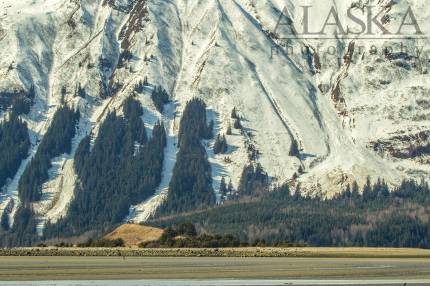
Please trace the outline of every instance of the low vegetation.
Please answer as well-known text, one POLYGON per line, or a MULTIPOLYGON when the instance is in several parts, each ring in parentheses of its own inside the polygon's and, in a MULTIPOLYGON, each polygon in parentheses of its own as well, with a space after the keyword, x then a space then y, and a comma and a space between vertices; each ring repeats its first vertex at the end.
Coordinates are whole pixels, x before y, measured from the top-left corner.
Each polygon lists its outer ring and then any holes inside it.
POLYGON ((231 235, 208 235, 206 234, 198 235, 194 225, 189 223, 185 223, 177 226, 171 227, 166 228, 163 233, 159 240, 153 241, 144 242, 139 245, 142 248, 207 248, 230 247, 238 247, 242 245, 239 240, 231 235))
POLYGON ((109 248, 124 247, 125 245, 124 240, 120 238, 115 239, 111 240, 107 239, 102 239, 96 240, 90 239, 86 242, 84 243, 78 244, 78 247, 100 247, 109 248))

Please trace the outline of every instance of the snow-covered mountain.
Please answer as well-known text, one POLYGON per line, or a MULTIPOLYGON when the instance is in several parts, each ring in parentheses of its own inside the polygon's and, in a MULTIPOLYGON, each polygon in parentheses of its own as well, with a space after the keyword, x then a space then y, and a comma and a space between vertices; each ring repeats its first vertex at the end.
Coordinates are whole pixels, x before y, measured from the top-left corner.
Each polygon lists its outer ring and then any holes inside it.
MULTIPOLYGON (((394 185, 406 178, 422 179, 429 176, 430 112, 430 91, 428 38, 412 39, 379 39, 374 35, 365 39, 336 37, 333 29, 322 39, 291 39, 287 41, 293 52, 285 47, 286 41, 278 38, 303 24, 302 1, 284 0, 0 0, 0 92, 27 91, 34 85, 36 96, 30 114, 22 116, 30 128, 33 156, 55 113, 63 102, 80 110, 81 116, 78 131, 72 143, 72 153, 54 159, 49 181, 43 185, 43 200, 34 205, 41 231, 47 219, 54 222, 66 213, 76 182, 73 160, 74 153, 80 141, 91 132, 94 136, 108 111, 121 110, 122 102, 134 93, 134 85, 147 78, 149 84, 138 97, 144 107, 143 119, 149 130, 159 119, 165 122, 168 138, 161 185, 153 198, 131 208, 128 220, 139 222, 147 219, 164 200, 175 161, 177 136, 180 116, 186 102, 194 97, 201 97, 209 107, 208 116, 215 124, 216 133, 226 133, 228 126, 233 124, 230 111, 235 107, 241 117, 245 133, 233 128, 233 134, 226 136, 230 146, 228 154, 214 155, 212 149, 213 141, 205 142, 212 167, 214 189, 218 190, 222 176, 230 180, 237 186, 243 167, 249 163, 249 150, 258 149, 257 160, 272 178, 273 185, 289 182, 293 185, 300 183, 303 190, 312 194, 334 195, 355 180, 362 184, 369 175, 372 179, 383 178, 394 185), (171 95, 172 101, 160 115, 149 96, 154 86, 163 86, 171 95), (291 25, 274 32, 285 6, 289 12, 291 25), (300 157, 288 156, 294 140, 299 144, 300 157), (85 98, 74 96, 79 86, 85 90, 85 98), (387 52, 383 49, 388 46, 394 49, 387 52), (409 49, 401 54, 401 47, 409 49)), ((385 28, 396 27, 402 22, 405 9, 411 6, 424 33, 428 30, 430 15, 425 0, 380 0, 372 4, 383 14, 385 28)), ((359 15, 361 7, 370 1, 354 0, 306 1, 314 11, 312 23, 324 22, 332 5, 339 11, 346 11, 352 6, 359 15)), ((14 211, 19 205, 17 190, 18 181, 30 159, 32 154, 22 164, 15 176, 3 189, 0 211, 10 206, 14 211)))

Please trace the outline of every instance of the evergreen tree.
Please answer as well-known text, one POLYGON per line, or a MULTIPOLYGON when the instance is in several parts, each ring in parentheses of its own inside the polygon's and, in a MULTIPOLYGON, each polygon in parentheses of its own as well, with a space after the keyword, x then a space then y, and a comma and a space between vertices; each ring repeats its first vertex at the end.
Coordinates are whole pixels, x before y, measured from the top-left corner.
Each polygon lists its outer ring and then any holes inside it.
MULTIPOLYGON (((5 106, 6 108, 9 104, 13 107, 11 109, 12 113, 18 116, 24 114, 29 114, 35 98, 35 90, 34 85, 31 85, 30 89, 26 92, 8 93, 5 94, 6 99, 5 106)), ((0 107, 2 106, 1 101, 2 97, 0 92, 0 107)))
POLYGON ((358 198, 360 195, 359 191, 359 187, 356 181, 354 181, 352 187, 351 194, 352 198, 358 198))
POLYGON ((142 93, 144 92, 144 87, 146 86, 145 82, 139 81, 134 87, 134 91, 141 94, 142 93))
POLYGON ((66 86, 62 86, 61 91, 61 95, 63 101, 64 99, 67 94, 67 90, 66 86))
POLYGON ((269 179, 267 173, 265 172, 260 164, 252 164, 245 166, 240 179, 239 187, 238 191, 240 195, 255 195, 267 193, 269 184, 269 179))
POLYGON ((234 192, 234 188, 231 180, 229 180, 228 189, 228 193, 233 193, 234 192))
POLYGON ((384 199, 382 198, 387 197, 390 195, 389 188, 385 181, 380 179, 379 178, 377 182, 373 187, 373 192, 378 199, 384 199))
POLYGON ((240 119, 236 119, 234 123, 234 128, 237 129, 242 129, 242 125, 240 121, 240 119))
POLYGON ((293 195, 294 202, 295 201, 301 201, 302 199, 302 194, 300 190, 300 188, 301 187, 297 186, 293 195))
POLYGON ((61 91, 61 95, 60 102, 63 106, 65 103, 65 99, 67 95, 67 91, 66 86, 62 86, 61 91))
POLYGON ((82 87, 80 83, 79 82, 76 92, 76 96, 78 96, 82 98, 85 98, 86 96, 86 92, 84 88, 82 87))
POLYGON ((292 176, 292 181, 296 181, 298 178, 298 174, 295 172, 292 176))
POLYGON ((143 144, 147 142, 147 136, 144 125, 143 121, 141 119, 142 114, 143 116, 143 111, 142 107, 139 102, 134 99, 130 97, 124 101, 124 115, 127 121, 128 121, 129 127, 132 137, 131 139, 135 142, 139 142, 143 144))
POLYGON ((133 57, 133 55, 129 50, 125 49, 126 50, 121 51, 118 62, 118 68, 123 68, 127 62, 131 61, 133 57))
POLYGON ((19 95, 13 98, 12 103, 12 113, 16 115, 29 114, 31 109, 32 102, 33 101, 23 95, 19 95))
POLYGON ((374 198, 372 192, 372 188, 371 184, 370 177, 367 177, 366 183, 363 189, 363 198, 365 201, 370 200, 372 200, 374 198))
POLYGON ((228 150, 228 145, 225 136, 218 135, 214 144, 213 150, 214 152, 214 154, 225 154, 228 150))
POLYGON ((227 190, 228 196, 232 196, 234 193, 234 188, 231 180, 230 179, 227 190))
POLYGON ((347 184, 346 190, 344 191, 344 195, 349 198, 350 198, 352 194, 351 189, 351 188, 350 184, 347 184))
POLYGON ((213 139, 213 132, 214 126, 214 122, 212 119, 209 123, 209 125, 207 129, 206 135, 203 137, 206 139, 213 139))
POLYGON ((230 124, 229 123, 226 134, 228 135, 232 135, 232 129, 230 124))
POLYGON ((12 112, 16 115, 28 114, 33 103, 35 98, 35 88, 32 84, 28 91, 16 91, 10 92, 6 91, 4 92, 0 92, 0 110, 5 111, 11 107, 12 112))
POLYGON ((228 192, 228 188, 225 182, 225 179, 226 178, 222 177, 220 185, 220 187, 219 191, 223 199, 226 199, 227 197, 228 192))
POLYGON ((300 155, 300 153, 297 141, 294 139, 293 138, 289 153, 289 156, 299 157, 300 155))
POLYGON ((30 88, 27 93, 27 97, 31 100, 32 103, 34 101, 36 94, 35 87, 33 83, 30 87, 30 88))
POLYGON ((238 117, 236 108, 234 107, 231 113, 231 118, 234 119, 239 119, 239 117, 238 117))
POLYGON ((10 229, 9 218, 9 212, 6 210, 4 210, 2 215, 1 218, 0 224, 2 229, 2 230, 7 231, 10 229))
MULTIPOLYGON (((291 197, 290 189, 288 185, 289 184, 284 184, 275 189, 275 195, 278 195, 280 199, 289 200, 291 197)), ((277 197, 275 196, 274 198, 276 199, 277 197)))

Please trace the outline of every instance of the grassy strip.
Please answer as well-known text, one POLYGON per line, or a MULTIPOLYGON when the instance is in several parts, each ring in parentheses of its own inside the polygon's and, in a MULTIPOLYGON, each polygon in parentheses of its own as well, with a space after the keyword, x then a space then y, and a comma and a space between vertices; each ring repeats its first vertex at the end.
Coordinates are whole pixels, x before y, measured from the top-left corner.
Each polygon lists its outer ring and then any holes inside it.
POLYGON ((46 248, 22 248, 0 249, 0 256, 116 256, 139 257, 304 257, 327 258, 426 258, 430 259, 430 250, 398 248, 298 248, 256 248, 252 247, 246 248, 205 248, 199 249, 195 248, 148 249, 122 248, 57 248, 50 247, 46 248))

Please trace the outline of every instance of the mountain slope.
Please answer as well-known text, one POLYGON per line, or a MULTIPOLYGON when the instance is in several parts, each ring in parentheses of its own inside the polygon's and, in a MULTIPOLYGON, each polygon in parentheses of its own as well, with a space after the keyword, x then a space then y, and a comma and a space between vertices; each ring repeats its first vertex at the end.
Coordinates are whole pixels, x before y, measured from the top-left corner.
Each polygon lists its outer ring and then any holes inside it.
MULTIPOLYGON (((73 165, 75 151, 80 141, 89 133, 94 141, 101 124, 109 111, 122 110, 123 101, 134 94, 144 108, 142 119, 150 131, 159 119, 167 129, 167 143, 161 183, 153 197, 130 208, 130 215, 125 220, 136 222, 147 220, 164 201, 175 161, 180 118, 186 102, 195 97, 203 99, 208 107, 207 118, 214 121, 214 133, 224 134, 232 123, 231 110, 237 109, 243 129, 226 136, 229 147, 228 153, 215 155, 212 150, 214 140, 204 141, 211 165, 214 189, 217 193, 223 176, 237 187, 243 167, 251 161, 259 162, 271 177, 273 185, 288 182, 292 185, 300 184, 304 192, 331 196, 356 179, 362 185, 368 176, 374 179, 381 177, 396 186, 404 177, 418 179, 429 176, 428 147, 430 141, 428 59, 414 64, 425 57, 424 51, 416 58, 411 51, 406 57, 394 52, 386 54, 382 49, 392 42, 385 40, 335 39, 298 39, 289 41, 295 51, 291 54, 282 49, 283 42, 271 34, 285 5, 292 13, 292 26, 299 25, 301 20, 299 3, 287 0, 235 0, 197 1, 175 0, 164 1, 146 0, 90 0, 86 1, 46 0, 19 1, 3 0, 0 5, 5 12, 0 18, 0 94, 28 91, 34 86, 36 95, 30 113, 21 117, 28 123, 32 146, 29 154, 13 178, 4 186, 0 202, 0 211, 8 210, 11 223, 20 204, 17 192, 19 180, 50 124, 56 111, 63 103, 80 110, 81 116, 71 153, 53 159, 49 181, 43 185, 42 201, 34 204, 40 234, 47 221, 55 222, 67 213, 78 180, 73 165), (169 92, 172 101, 161 115, 149 96, 156 86, 161 86, 169 92), (298 142, 300 156, 288 156, 293 142, 298 142), (136 92, 135 85, 147 78, 148 83, 142 92, 136 92), (380 53, 369 53, 372 44, 380 53), (332 46, 337 48, 332 55, 326 51, 332 46), (308 47, 308 53, 301 52, 303 47, 308 47)), ((394 26, 402 20, 400 12, 410 3, 422 23, 428 23, 430 16, 422 0, 408 1, 402 0, 387 8, 388 1, 379 1, 378 5, 392 20, 385 25, 394 26)), ((428 39, 418 40, 404 40, 394 43, 395 48, 401 43, 410 48, 428 45, 428 39)), ((357 1, 332 1, 340 11, 351 6, 357 1)), ((315 3, 315 10, 326 11, 325 2, 315 3)), ((315 19, 324 20, 326 16, 322 11, 315 19)), ((0 113, 3 119, 7 112, 5 107, 0 113)))

